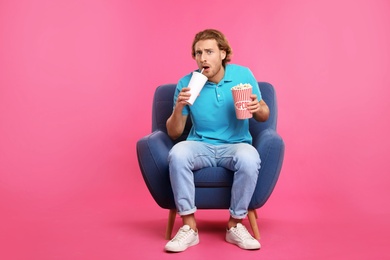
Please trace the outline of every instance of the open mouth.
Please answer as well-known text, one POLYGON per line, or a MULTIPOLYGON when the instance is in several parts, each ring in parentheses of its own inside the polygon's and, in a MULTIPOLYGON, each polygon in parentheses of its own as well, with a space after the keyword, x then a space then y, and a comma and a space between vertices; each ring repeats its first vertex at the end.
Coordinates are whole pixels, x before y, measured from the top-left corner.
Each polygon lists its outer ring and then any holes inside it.
POLYGON ((204 71, 206 71, 211 67, 207 66, 204 66, 202 67, 204 71))

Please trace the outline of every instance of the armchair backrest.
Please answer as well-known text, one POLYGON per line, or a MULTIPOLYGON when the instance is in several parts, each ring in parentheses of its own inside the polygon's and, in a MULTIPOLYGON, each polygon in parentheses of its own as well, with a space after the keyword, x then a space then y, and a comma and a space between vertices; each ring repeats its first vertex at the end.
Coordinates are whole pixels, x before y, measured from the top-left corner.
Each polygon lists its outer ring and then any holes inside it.
MULTIPOLYGON (((166 122, 172 112, 173 108, 173 98, 176 86, 175 84, 166 84, 158 87, 155 91, 152 108, 152 131, 160 130, 166 133, 167 131, 166 126, 166 122)), ((270 115, 269 119, 265 122, 257 122, 254 118, 250 119, 250 131, 252 135, 256 135, 260 132, 267 128, 270 128, 276 130, 277 122, 277 101, 275 92, 274 88, 271 84, 264 82, 259 82, 260 91, 264 100, 269 107, 270 111, 270 115)), ((192 124, 190 118, 188 118, 186 126, 182 136, 176 141, 185 140, 191 128, 192 124)))

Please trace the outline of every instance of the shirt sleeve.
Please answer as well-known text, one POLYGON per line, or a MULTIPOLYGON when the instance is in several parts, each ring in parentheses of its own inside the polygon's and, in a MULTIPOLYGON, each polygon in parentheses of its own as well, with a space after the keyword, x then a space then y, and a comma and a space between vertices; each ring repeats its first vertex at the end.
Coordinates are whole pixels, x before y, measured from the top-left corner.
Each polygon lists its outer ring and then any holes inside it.
POLYGON ((258 82, 254 76, 251 70, 248 68, 248 82, 252 87, 252 93, 257 95, 257 99, 260 101, 262 100, 262 96, 259 87, 258 82))

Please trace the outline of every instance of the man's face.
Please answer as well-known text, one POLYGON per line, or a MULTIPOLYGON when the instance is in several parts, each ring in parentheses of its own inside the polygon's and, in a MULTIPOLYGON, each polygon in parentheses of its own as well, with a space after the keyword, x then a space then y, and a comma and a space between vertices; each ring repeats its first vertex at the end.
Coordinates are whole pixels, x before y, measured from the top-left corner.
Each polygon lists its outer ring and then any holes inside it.
POLYGON ((203 74, 208 77, 209 81, 217 83, 223 78, 224 74, 224 69, 222 65, 222 61, 226 56, 226 52, 219 49, 216 40, 212 39, 202 40, 198 41, 195 45, 195 59, 200 70, 204 69, 203 74))

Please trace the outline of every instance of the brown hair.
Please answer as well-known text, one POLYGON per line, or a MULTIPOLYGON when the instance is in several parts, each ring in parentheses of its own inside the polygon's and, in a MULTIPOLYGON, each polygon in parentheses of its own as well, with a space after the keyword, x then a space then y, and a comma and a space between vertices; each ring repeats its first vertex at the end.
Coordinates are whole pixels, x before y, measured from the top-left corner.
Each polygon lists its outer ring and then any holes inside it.
POLYGON ((195 44, 199 41, 204 40, 215 39, 217 42, 218 48, 226 52, 226 56, 224 60, 222 61, 222 65, 225 67, 226 64, 231 61, 232 50, 226 38, 223 33, 217 30, 213 29, 207 29, 205 30, 200 32, 196 34, 192 44, 192 57, 195 58, 195 44))

